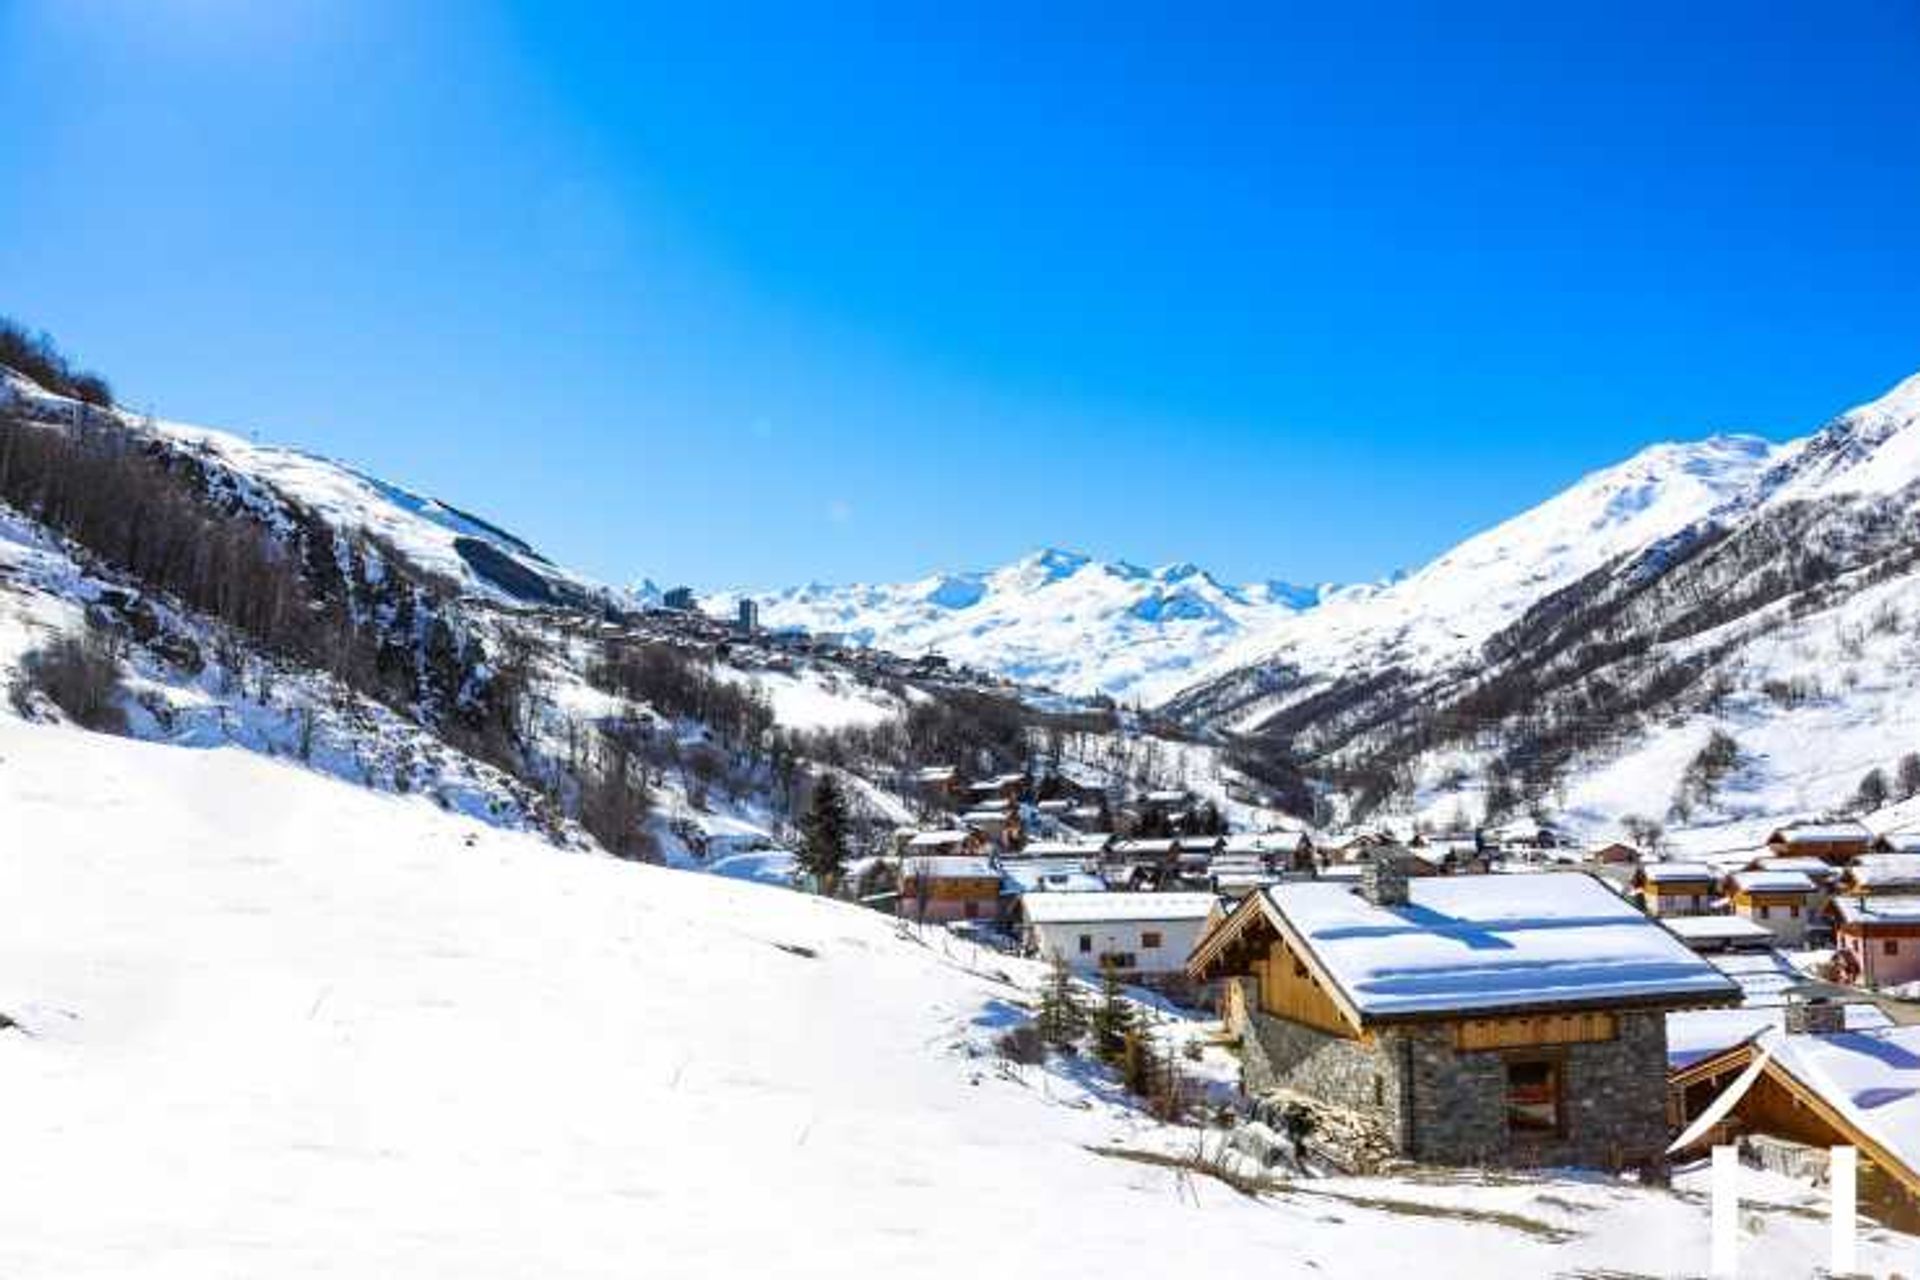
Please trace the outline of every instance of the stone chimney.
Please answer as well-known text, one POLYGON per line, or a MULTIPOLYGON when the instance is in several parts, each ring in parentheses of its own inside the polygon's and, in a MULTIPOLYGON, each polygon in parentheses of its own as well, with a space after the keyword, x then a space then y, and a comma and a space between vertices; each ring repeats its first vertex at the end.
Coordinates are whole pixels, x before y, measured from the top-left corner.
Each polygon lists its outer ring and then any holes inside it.
POLYGON ((1409 905, 1410 900, 1408 852, 1396 844, 1375 846, 1361 872, 1359 888, 1361 895, 1373 904, 1384 907, 1399 907, 1409 905))
POLYGON ((1827 996, 1804 996, 1790 993, 1785 1011, 1785 1027, 1788 1034, 1835 1034, 1845 1030, 1845 1005, 1827 996))

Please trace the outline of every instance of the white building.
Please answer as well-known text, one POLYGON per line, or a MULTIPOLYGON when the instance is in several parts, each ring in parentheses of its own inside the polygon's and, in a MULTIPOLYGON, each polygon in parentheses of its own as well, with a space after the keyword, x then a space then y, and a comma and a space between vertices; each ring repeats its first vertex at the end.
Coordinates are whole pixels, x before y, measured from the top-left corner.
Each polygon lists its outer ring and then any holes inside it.
POLYGON ((1077 972, 1093 975, 1109 964, 1125 979, 1177 976, 1183 972, 1188 957, 1218 902, 1211 893, 1040 893, 1027 893, 1020 901, 1019 916, 1023 939, 1044 958, 1062 957, 1077 972))

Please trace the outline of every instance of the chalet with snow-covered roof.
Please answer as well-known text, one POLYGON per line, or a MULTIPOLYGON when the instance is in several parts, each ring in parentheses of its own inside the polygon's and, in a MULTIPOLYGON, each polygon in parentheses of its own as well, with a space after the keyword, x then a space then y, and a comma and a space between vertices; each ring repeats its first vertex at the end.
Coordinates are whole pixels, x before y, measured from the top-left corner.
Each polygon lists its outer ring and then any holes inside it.
POLYGON ((1012 806, 990 805, 965 810, 960 816, 961 823, 968 829, 979 832, 990 845, 1000 850, 1010 850, 1019 847, 1024 837, 1024 830, 1018 809, 1012 806))
POLYGON ((1125 981, 1164 985, 1173 979, 1184 983, 1186 959, 1219 904, 1211 893, 1125 893, 1079 894, 1042 892, 1023 896, 1017 912, 1023 941, 1036 954, 1049 959, 1057 957, 1082 974, 1093 974, 1110 967, 1125 981))
POLYGON ((1706 953, 1746 950, 1761 950, 1771 948, 1776 941, 1774 932, 1746 915, 1694 915, 1668 917, 1661 922, 1689 948, 1697 952, 1706 953))
MULTIPOLYGON (((1001 863, 1003 896, 1017 897, 1037 893, 1105 893, 1108 887, 1103 879, 1088 867, 1087 860, 1078 856, 1008 859, 1001 863)), ((1011 916, 1013 912, 1003 911, 1003 915, 1011 916)))
POLYGON ((1718 887, 1718 875, 1705 863, 1655 861, 1642 864, 1635 874, 1632 885, 1649 916, 1664 917, 1707 914, 1711 912, 1718 887))
POLYGON ((1237 901, 1252 892, 1278 882, 1282 877, 1270 869, 1265 857, 1255 854, 1223 853, 1213 859, 1208 871, 1208 877, 1213 891, 1219 896, 1237 901))
POLYGON ((1077 839, 1053 839, 1031 840, 1026 843, 1015 853, 1007 855, 1009 861, 1016 859, 1078 859, 1085 862, 1099 859, 1110 841, 1104 838, 1090 839, 1082 837, 1077 839))
POLYGON ((1828 909, 1833 925, 1835 948, 1834 963, 1842 980, 1874 987, 1899 985, 1920 980, 1920 896, 1887 894, 1861 897, 1835 896, 1828 909))
POLYGON ((992 859, 983 856, 948 854, 927 854, 907 857, 901 862, 897 914, 922 922, 947 923, 964 920, 993 920, 999 917, 1002 895, 1002 873, 992 859))
POLYGON ((1612 841, 1589 850, 1587 857, 1588 861, 1599 864, 1620 866, 1638 864, 1642 858, 1641 852, 1632 845, 1617 841, 1612 841))
POLYGON ((1241 1042, 1245 1087, 1265 1100, 1284 1099, 1315 1113, 1314 1133, 1342 1135, 1340 1148, 1319 1153, 1338 1166, 1361 1170, 1395 1157, 1447 1164, 1627 1167, 1656 1162, 1667 1144, 1665 1013, 1676 1008, 1731 1006, 1741 998, 1738 986, 1598 880, 1584 873, 1410 878, 1400 857, 1380 856, 1369 865, 1358 886, 1318 881, 1285 882, 1249 896, 1209 928, 1187 963, 1193 978, 1219 984, 1222 1016, 1241 1042))
POLYGON ((1920 894, 1920 854, 1892 853, 1865 854, 1841 870, 1834 892, 1842 896, 1911 895, 1920 894))
POLYGON ((1027 788, 1028 780, 1024 773, 1009 772, 971 784, 965 790, 975 805, 983 805, 999 802, 1016 803, 1027 788))
POLYGON ((1870 851, 1874 853, 1903 854, 1920 855, 1920 829, 1903 830, 1884 832, 1875 837, 1870 851))
POLYGON ((1773 1027, 1676 1071, 1672 1080, 1673 1120, 1683 1131, 1674 1144, 1679 1153, 1701 1153, 1721 1143, 1768 1147, 1775 1168, 1797 1168, 1816 1175, 1824 1171, 1829 1148, 1850 1145, 1860 1153, 1858 1192, 1862 1205, 1877 1219, 1908 1231, 1920 1224, 1920 1025, 1854 1029, 1846 1015, 1854 1008, 1823 1000, 1796 1000, 1787 1004, 1785 1027, 1773 1027))
POLYGON ((1832 865, 1841 865, 1869 852, 1874 837, 1867 827, 1856 821, 1804 821, 1788 824, 1771 833, 1766 841, 1769 851, 1776 856, 1814 856, 1832 865))
POLYGON ((913 787, 924 798, 945 803, 958 799, 966 790, 958 769, 954 765, 927 766, 916 770, 912 776, 913 787))
POLYGON ((1803 945, 1821 894, 1813 879, 1798 871, 1764 870, 1747 870, 1735 873, 1727 879, 1728 898, 1734 917, 1751 921, 1771 934, 1781 946, 1796 947, 1803 945))
POLYGON ((898 853, 906 856, 945 855, 980 855, 986 851, 986 838, 980 831, 957 828, 934 830, 922 830, 903 828, 895 833, 898 853))

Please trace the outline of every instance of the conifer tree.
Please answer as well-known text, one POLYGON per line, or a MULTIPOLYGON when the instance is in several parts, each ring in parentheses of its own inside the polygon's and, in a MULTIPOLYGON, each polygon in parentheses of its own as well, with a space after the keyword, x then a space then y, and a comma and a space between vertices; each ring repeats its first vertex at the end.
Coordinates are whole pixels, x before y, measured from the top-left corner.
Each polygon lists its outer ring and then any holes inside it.
POLYGON ((838 886, 848 854, 850 819, 846 798, 836 778, 830 773, 824 773, 814 782, 808 811, 801 823, 803 842, 799 859, 802 869, 813 876, 817 892, 830 895, 838 886))
POLYGON ((1129 1037, 1137 1031, 1137 1023, 1132 1006, 1126 999, 1115 967, 1110 964, 1102 966, 1101 1000, 1090 1017, 1095 1052, 1104 1062, 1115 1063, 1121 1061, 1129 1037))
POLYGON ((1064 958, 1057 953, 1052 959, 1047 982, 1042 991, 1036 1022, 1042 1041, 1055 1048, 1070 1049, 1085 1031, 1086 1014, 1075 986, 1075 980, 1064 958))

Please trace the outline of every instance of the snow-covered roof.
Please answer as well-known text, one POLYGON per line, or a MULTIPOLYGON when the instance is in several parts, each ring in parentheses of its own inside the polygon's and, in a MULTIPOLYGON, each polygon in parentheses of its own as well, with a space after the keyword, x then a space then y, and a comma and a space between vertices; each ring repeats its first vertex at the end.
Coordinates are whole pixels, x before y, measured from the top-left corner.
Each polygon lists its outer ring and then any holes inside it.
POLYGON ((1258 832, 1244 832, 1231 834, 1226 837, 1223 847, 1226 852, 1240 854, 1291 853, 1307 838, 1303 831, 1293 830, 1258 832))
POLYGON ((1112 847, 1112 851, 1118 854, 1129 856, 1140 855, 1161 855, 1172 852, 1176 846, 1176 842, 1168 837, 1158 839, 1132 839, 1117 841, 1112 847))
POLYGON ((1862 924, 1909 925, 1920 924, 1920 895, 1878 895, 1864 898, 1842 896, 1834 899, 1833 906, 1843 924, 1862 924))
POLYGON ((1838 1112, 1846 1122, 1905 1165, 1909 1182, 1920 1174, 1920 1026, 1899 1026, 1876 1030, 1817 1035, 1765 1034, 1757 1044, 1771 1055, 1772 1064, 1838 1112))
POLYGON ((1690 944, 1707 943, 1768 943, 1773 936, 1767 928, 1748 917, 1731 915, 1668 917, 1661 922, 1674 934, 1690 944))
POLYGON ((1920 830, 1887 831, 1876 838, 1875 845, 1893 853, 1908 854, 1920 854, 1920 830))
POLYGON ((1158 805, 1179 804, 1188 801, 1188 793, 1182 790, 1157 790, 1146 793, 1143 798, 1145 802, 1158 805))
POLYGON ((1362 1017, 1386 1017, 1573 1005, 1684 1002, 1719 1003, 1738 997, 1736 986, 1654 921, 1632 907, 1599 881, 1583 873, 1551 872, 1532 875, 1425 878, 1411 881, 1409 907, 1377 906, 1347 886, 1313 882, 1282 884, 1263 894, 1362 1017))
POLYGON ((902 877, 945 879, 990 879, 998 882, 1002 874, 989 858, 969 855, 926 855, 906 859, 901 866, 902 877))
POLYGON ((1731 879, 1738 890, 1749 893, 1790 894, 1811 894, 1817 890, 1812 879, 1805 873, 1793 870, 1749 870, 1735 873, 1731 879))
POLYGON ((919 831, 908 840, 907 845, 908 849, 925 849, 961 846, 973 838, 973 833, 962 830, 919 831))
MULTIPOLYGON (((1677 1070, 1767 1033, 1784 1032, 1785 1004, 1745 1005, 1733 1008, 1675 1010, 1666 1015, 1668 1069, 1677 1070)), ((1844 1007, 1844 1020, 1849 1031, 1875 1030, 1893 1025, 1885 1013, 1872 1004, 1856 1003, 1844 1007)))
POLYGON ((1028 842, 1017 854, 1011 856, 1021 858, 1062 858, 1066 857, 1085 858, 1097 856, 1103 848, 1103 842, 1092 842, 1065 840, 1040 840, 1028 842))
POLYGON ((1102 878, 1089 872, 1076 860, 1049 860, 1013 863, 1002 866, 1003 888, 1008 892, 1028 895, 1043 892, 1085 893, 1106 891, 1107 886, 1102 878))
POLYGON ((1754 860, 1753 867, 1767 871, 1798 872, 1816 881, 1829 879, 1836 873, 1833 866, 1820 858, 1807 855, 1762 856, 1754 860))
POLYGON ((1718 878, 1714 870, 1705 863, 1668 861, 1643 863, 1638 872, 1641 879, 1648 883, 1665 885, 1669 884, 1714 883, 1718 878))
POLYGON ((1920 854, 1893 853, 1863 855, 1855 859, 1846 870, 1846 879, 1852 884, 1864 888, 1881 889, 1898 886, 1909 886, 1920 888, 1920 854))
POLYGON ((1219 902, 1213 894, 1180 892, 1158 893, 1111 892, 1100 894, 1068 893, 1032 893, 1022 898, 1021 909, 1032 923, 1096 923, 1114 921, 1138 922, 1204 920, 1219 902))
POLYGON ((1837 822, 1804 822, 1790 824, 1777 830, 1770 839, 1780 841, 1789 845, 1802 844, 1821 844, 1871 840, 1871 833, 1862 823, 1847 821, 1837 822))

